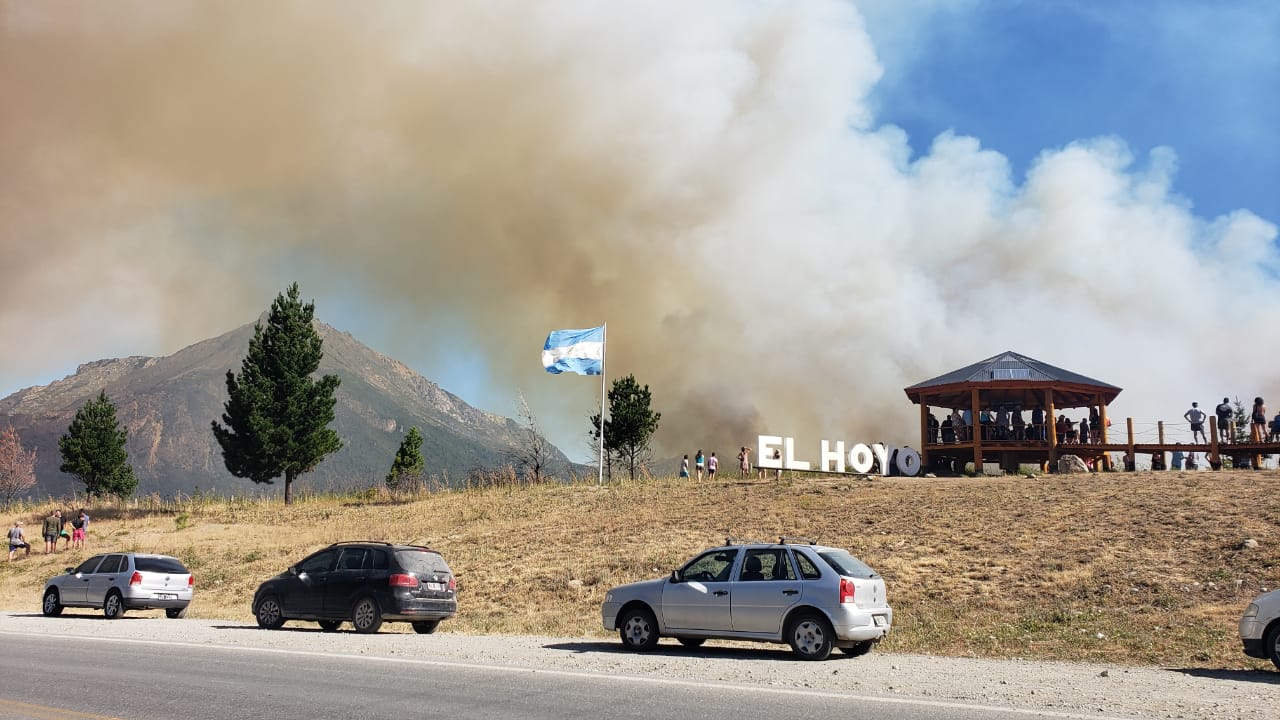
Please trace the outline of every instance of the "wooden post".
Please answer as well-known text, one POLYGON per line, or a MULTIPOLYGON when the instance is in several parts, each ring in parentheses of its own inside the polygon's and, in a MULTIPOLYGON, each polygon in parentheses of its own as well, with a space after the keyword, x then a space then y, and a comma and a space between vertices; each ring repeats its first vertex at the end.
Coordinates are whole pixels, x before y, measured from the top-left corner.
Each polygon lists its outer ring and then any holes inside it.
POLYGON ((1128 456, 1133 466, 1133 470, 1136 471, 1136 457, 1134 449, 1134 439, 1133 420, 1131 417, 1126 419, 1128 439, 1127 437, 1128 456))
MULTIPOLYGON (((1216 414, 1209 414, 1208 418, 1210 426, 1210 456, 1214 458, 1219 458, 1219 447, 1216 414)), ((1206 464, 1210 464, 1210 458, 1206 456, 1206 464)))
POLYGON ((1102 444, 1108 444, 1108 434, 1107 430, 1108 426, 1108 421, 1107 408, 1105 404, 1100 404, 1100 408, 1101 434, 1100 438, 1102 444))
POLYGON ((982 432, 980 421, 980 406, 979 392, 976 386, 971 389, 971 405, 972 423, 971 427, 973 443, 973 452, 975 467, 975 474, 979 475, 983 475, 982 432))
MULTIPOLYGON (((1108 443, 1108 421, 1107 408, 1103 400, 1102 396, 1097 396, 1096 400, 1100 410, 1100 421, 1101 425, 1100 434, 1100 443, 1104 445, 1108 443)), ((1103 453, 1103 466, 1107 469, 1111 469, 1111 456, 1107 453, 1103 453)))
POLYGON ((1054 404, 1052 387, 1046 390, 1046 402, 1047 410, 1045 418, 1045 437, 1048 438, 1049 446, 1049 461, 1050 469, 1053 473, 1057 471, 1058 448, 1057 449, 1058 439, 1056 433, 1056 412, 1054 404))
POLYGON ((921 467, 926 469, 929 465, 928 457, 929 449, 928 436, 929 432, 928 421, 929 408, 925 401, 924 397, 921 397, 920 408, 921 436, 921 467))
POLYGON ((1163 421, 1158 421, 1158 442, 1162 447, 1165 441, 1163 421))

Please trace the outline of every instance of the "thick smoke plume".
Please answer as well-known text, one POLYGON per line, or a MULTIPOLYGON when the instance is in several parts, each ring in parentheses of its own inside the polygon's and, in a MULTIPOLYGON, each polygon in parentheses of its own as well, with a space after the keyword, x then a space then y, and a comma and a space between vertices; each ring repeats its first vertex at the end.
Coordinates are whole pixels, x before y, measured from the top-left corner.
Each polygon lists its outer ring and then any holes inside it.
POLYGON ((416 367, 435 378, 442 362, 470 361, 512 401, 521 388, 555 442, 580 455, 599 384, 543 375, 536 358, 547 330, 609 323, 609 375, 635 373, 663 412, 662 452, 731 451, 763 432, 793 435, 806 447, 822 438, 915 443, 916 413, 901 388, 1009 348, 1126 388, 1112 414, 1148 421, 1178 419, 1191 401, 1262 394, 1280 406, 1273 304, 1280 270, 1275 226, 1245 211, 1214 219, 1198 218, 1172 190, 1177 158, 1170 150, 1135 159, 1121 141, 1102 137, 1046 151, 1024 179, 973 137, 941 136, 925 156, 913 159, 901 131, 879 125, 865 101, 881 70, 856 8, 841 2, 378 2, 370 3, 52 2, 0 4, 0 333, 6 377, 108 355, 167 353, 256 317, 292 279, 311 297, 360 298, 368 318, 322 316, 395 355, 429 357, 416 367))

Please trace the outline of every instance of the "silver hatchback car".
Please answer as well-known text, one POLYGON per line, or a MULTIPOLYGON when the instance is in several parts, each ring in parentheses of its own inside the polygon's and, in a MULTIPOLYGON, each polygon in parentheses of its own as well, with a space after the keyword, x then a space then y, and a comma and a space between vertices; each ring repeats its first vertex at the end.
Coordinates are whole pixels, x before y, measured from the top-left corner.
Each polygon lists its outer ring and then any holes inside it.
POLYGON ((695 647, 712 638, 788 643, 797 656, 806 660, 825 660, 836 646, 851 657, 865 654, 891 630, 893 614, 886 598, 886 583, 877 573, 845 550, 818 545, 811 541, 784 537, 776 544, 729 540, 726 545, 706 550, 666 577, 619 586, 609 590, 602 605, 602 623, 607 630, 618 630, 624 646, 640 652, 654 648, 662 636, 673 637, 686 646, 695 647))
POLYGON ((164 609, 169 618, 182 618, 193 596, 194 580, 190 572, 178 559, 163 555, 132 553, 111 553, 92 556, 75 568, 67 568, 65 573, 47 580, 42 599, 42 611, 45 616, 58 616, 66 606, 101 609, 108 620, 118 618, 128 609, 164 609))

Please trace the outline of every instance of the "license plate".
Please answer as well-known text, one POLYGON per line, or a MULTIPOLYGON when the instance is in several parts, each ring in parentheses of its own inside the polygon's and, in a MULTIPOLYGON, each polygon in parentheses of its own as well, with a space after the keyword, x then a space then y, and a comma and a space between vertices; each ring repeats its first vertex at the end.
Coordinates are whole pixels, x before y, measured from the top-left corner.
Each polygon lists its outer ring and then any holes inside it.
POLYGON ((177 594, 171 593, 157 593, 156 596, 157 599, 166 600, 170 600, 177 599, 177 594))
POLYGON ((443 583, 429 582, 426 585, 428 590, 437 591, 441 591, 445 589, 445 585, 443 583))
POLYGON ((874 626, 879 627, 885 627, 887 624, 887 617, 882 615, 874 615, 873 620, 874 626))

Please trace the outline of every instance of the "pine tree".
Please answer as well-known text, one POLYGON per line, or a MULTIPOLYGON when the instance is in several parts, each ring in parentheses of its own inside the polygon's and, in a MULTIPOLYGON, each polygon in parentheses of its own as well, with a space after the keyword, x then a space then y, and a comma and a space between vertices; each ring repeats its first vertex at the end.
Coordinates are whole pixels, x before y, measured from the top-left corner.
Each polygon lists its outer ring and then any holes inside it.
POLYGON ((409 428, 397 451, 389 473, 385 479, 388 488, 394 490, 399 489, 402 481, 407 478, 421 476, 424 468, 424 459, 420 451, 423 439, 417 427, 413 426, 409 428))
MULTIPOLYGON (((605 452, 618 457, 628 469, 630 478, 634 480, 638 470, 648 458, 650 440, 658 427, 661 414, 650 410, 651 394, 648 385, 641 387, 632 374, 614 381, 607 395, 610 417, 604 421, 604 442, 605 452)), ((600 416, 596 414, 591 417, 593 437, 598 441, 600 416)))
POLYGON ((126 447, 127 430, 120 425, 116 416, 116 408, 103 389, 96 400, 91 400, 77 412, 67 432, 59 439, 59 448, 62 459, 60 471, 73 475, 85 484, 87 494, 91 496, 112 495, 122 498, 129 496, 136 490, 137 481, 129 461, 126 447))
POLYGON ((321 338, 313 326, 314 303, 301 303, 298 284, 294 283, 272 303, 265 327, 258 322, 239 376, 227 371, 228 401, 224 404, 223 425, 214 420, 211 428, 222 450, 226 467, 233 475, 268 485, 283 474, 285 481, 284 504, 290 505, 293 480, 311 470, 328 455, 343 447, 335 431, 327 427, 333 421, 339 377, 328 375, 313 380, 323 354, 321 338))

